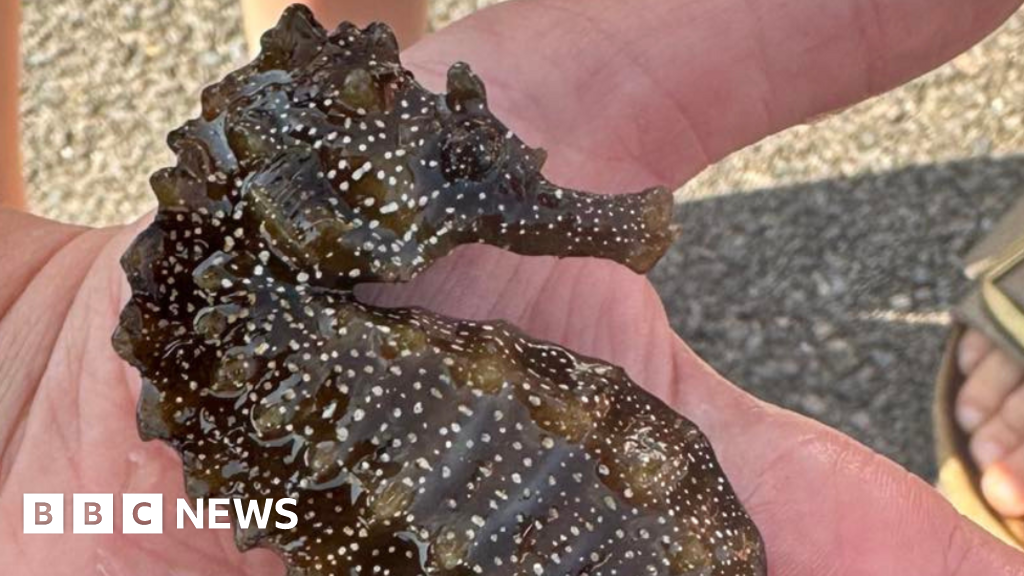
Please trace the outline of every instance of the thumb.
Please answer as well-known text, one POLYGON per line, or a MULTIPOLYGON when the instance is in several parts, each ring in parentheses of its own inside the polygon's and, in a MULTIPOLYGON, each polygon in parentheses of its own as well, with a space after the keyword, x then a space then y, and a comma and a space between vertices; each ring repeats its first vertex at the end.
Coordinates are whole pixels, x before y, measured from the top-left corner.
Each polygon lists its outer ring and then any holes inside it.
POLYGON ((678 340, 675 355, 678 374, 686 374, 686 393, 674 393, 674 406, 697 422, 707 433, 734 488, 762 532, 768 554, 771 573, 777 576, 864 575, 905 574, 947 576, 991 574, 1024 575, 1024 556, 987 533, 954 510, 935 489, 896 464, 841 433, 795 413, 756 401, 718 376, 678 340))

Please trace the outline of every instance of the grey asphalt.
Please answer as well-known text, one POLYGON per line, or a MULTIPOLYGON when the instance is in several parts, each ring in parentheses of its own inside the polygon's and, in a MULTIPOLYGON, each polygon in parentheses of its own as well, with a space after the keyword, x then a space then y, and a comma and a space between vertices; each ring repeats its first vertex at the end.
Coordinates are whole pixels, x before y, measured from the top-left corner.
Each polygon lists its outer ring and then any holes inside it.
MULTIPOLYGON (((665 301, 674 326, 692 346, 728 377, 761 397, 838 427, 929 479, 934 473, 929 415, 933 378, 948 322, 945 312, 967 287, 956 271, 962 254, 1024 190, 1024 13, 1018 13, 1004 28, 980 46, 921 80, 813 125, 797 127, 736 154, 695 179, 679 193, 683 237, 651 277, 665 301)), ((146 182, 149 173, 172 161, 162 141, 167 129, 194 113, 201 87, 243 61, 245 52, 237 4, 232 0, 198 1, 61 0, 23 3, 23 138, 32 210, 65 221, 96 225, 123 222, 154 206, 146 182)), ((447 0, 434 4, 436 26, 490 1, 447 0)))
POLYGON ((678 246, 651 276, 668 309, 673 326, 691 346, 722 373, 760 397, 836 426, 928 479, 935 471, 929 422, 933 380, 947 332, 945 312, 968 287, 957 273, 959 257, 1024 190, 1024 155, 999 159, 976 159, 909 167, 882 174, 811 182, 695 201, 684 205, 677 219, 685 230, 678 246))

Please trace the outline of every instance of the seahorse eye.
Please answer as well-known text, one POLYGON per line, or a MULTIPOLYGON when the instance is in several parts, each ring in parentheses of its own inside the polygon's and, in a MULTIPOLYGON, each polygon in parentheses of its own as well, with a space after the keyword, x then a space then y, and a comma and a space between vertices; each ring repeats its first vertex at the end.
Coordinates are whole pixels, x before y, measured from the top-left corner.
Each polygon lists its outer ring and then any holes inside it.
POLYGON ((474 120, 466 120, 459 123, 448 132, 442 143, 442 168, 446 177, 452 180, 484 180, 495 166, 499 165, 505 150, 505 143, 502 133, 491 124, 474 120))

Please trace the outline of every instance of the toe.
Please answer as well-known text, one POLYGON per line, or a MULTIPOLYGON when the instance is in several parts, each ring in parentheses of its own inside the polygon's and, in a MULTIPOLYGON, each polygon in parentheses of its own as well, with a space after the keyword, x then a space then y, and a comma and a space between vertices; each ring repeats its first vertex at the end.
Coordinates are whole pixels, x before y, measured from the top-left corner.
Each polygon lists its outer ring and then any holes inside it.
POLYGON ((975 433, 971 435, 969 445, 970 455, 980 470, 984 470, 1014 450, 1020 442, 1020 438, 1016 431, 999 418, 992 418, 977 429, 975 433))
POLYGON ((1018 448, 1002 460, 988 467, 982 476, 981 487, 984 496, 991 506, 1000 514, 1007 517, 1019 517, 1024 516, 1024 460, 1024 448, 1018 448))
POLYGON ((996 349, 991 351, 978 362, 974 370, 970 371, 966 380, 958 395, 956 406, 956 416, 959 424, 967 432, 972 432, 995 415, 1009 395, 1018 387, 1024 377, 1024 367, 1003 351, 996 349))
MULTIPOLYGON (((997 477, 1008 469, 1017 467, 1024 471, 1024 385, 1020 384, 1006 397, 994 416, 982 425, 971 437, 970 448, 972 455, 979 467, 987 473, 990 467, 999 467, 992 477, 997 477)), ((1019 477, 1024 481, 1024 474, 1019 477)))
POLYGON ((963 374, 970 374, 982 359, 992 351, 994 345, 992 341, 980 331, 973 329, 968 329, 959 340, 957 348, 957 359, 959 368, 963 374))

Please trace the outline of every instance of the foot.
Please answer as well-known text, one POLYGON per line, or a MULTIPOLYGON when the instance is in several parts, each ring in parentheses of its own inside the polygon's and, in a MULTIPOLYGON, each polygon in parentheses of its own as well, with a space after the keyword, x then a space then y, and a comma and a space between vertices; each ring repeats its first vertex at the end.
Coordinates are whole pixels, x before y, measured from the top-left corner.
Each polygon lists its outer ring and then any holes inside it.
POLYGON ((981 488, 985 498, 997 512, 1008 517, 1024 517, 1024 365, 1008 353, 998 348, 989 338, 976 330, 969 330, 959 342, 958 361, 961 370, 967 377, 956 401, 956 416, 959 424, 970 436, 969 451, 982 472, 981 488))

